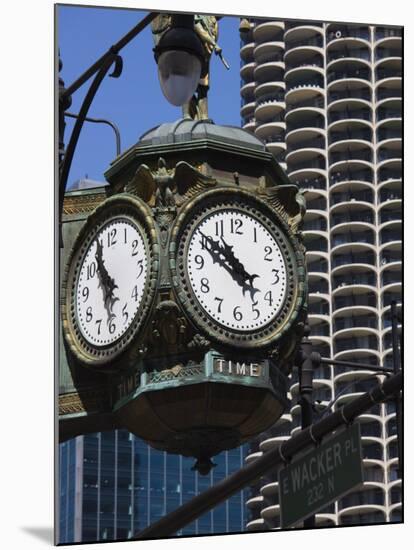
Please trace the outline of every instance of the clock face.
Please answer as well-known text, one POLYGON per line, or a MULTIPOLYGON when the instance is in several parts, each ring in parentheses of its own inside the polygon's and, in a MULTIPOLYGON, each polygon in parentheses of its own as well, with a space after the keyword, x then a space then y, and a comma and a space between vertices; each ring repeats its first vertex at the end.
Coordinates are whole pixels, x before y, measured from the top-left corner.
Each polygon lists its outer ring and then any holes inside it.
POLYGON ((92 239, 81 261, 75 288, 75 306, 78 327, 85 340, 94 347, 102 347, 110 345, 122 337, 131 325, 143 300, 148 271, 148 256, 142 232, 139 226, 130 219, 119 217, 109 221, 100 228, 92 239))
POLYGON ((202 309, 220 325, 230 330, 249 332, 259 330, 276 318, 284 304, 287 286, 287 268, 284 255, 276 239, 262 221, 252 213, 238 208, 217 209, 201 219, 195 226, 189 239, 186 266, 191 289, 202 309))

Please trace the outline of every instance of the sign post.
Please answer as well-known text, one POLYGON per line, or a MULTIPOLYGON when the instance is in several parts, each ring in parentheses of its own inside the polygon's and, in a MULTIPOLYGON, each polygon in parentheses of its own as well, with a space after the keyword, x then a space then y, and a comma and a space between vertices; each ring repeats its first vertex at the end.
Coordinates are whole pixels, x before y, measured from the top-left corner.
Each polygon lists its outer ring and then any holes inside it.
POLYGON ((360 430, 359 424, 355 424, 332 437, 293 462, 279 472, 279 499, 281 511, 281 527, 286 528, 291 526, 313 514, 339 498, 358 485, 363 481, 360 430))

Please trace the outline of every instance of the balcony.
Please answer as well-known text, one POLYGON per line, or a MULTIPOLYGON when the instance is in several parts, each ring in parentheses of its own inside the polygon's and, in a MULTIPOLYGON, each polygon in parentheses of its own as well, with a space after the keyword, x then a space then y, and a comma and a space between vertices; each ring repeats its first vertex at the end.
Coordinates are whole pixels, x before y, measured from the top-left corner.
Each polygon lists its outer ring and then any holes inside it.
POLYGON ((345 210, 341 207, 337 207, 342 211, 335 211, 331 216, 331 226, 353 222, 358 222, 367 223, 373 225, 375 217, 374 213, 371 209, 365 208, 360 205, 355 204, 354 208, 345 210))
POLYGON ((372 129, 368 128, 365 125, 362 129, 361 127, 347 126, 342 131, 335 130, 329 132, 329 143, 332 144, 340 141, 355 140, 361 140, 371 142, 372 138, 372 129))
POLYGON ((333 276, 333 288, 335 289, 343 286, 354 285, 376 286, 376 275, 372 272, 364 272, 366 271, 356 274, 354 272, 350 273, 340 274, 333 276))
POLYGON ((318 128, 325 129, 325 121, 323 116, 318 114, 306 117, 301 113, 293 118, 293 114, 287 121, 287 132, 299 129, 312 128, 318 128))
POLYGON ((350 244, 357 243, 364 243, 374 245, 375 243, 375 237, 373 231, 368 231, 370 230, 363 231, 356 229, 353 231, 348 231, 335 234, 331 236, 331 247, 333 248, 340 245, 350 244))
POLYGON ((365 67, 360 67, 350 66, 346 69, 339 70, 337 71, 333 70, 328 72, 327 83, 330 84, 338 80, 350 79, 354 78, 369 81, 371 80, 371 70, 365 67))
MULTIPOLYGON (((402 281, 402 275, 401 271, 397 270, 398 271, 385 271, 382 273, 381 282, 382 280, 382 285, 385 286, 392 284, 400 284, 402 281)), ((391 321, 389 320, 387 326, 391 326, 391 321)), ((384 326, 385 328, 385 323, 384 326)))
POLYGON ((352 160, 363 160, 372 163, 373 155, 371 149, 363 148, 365 149, 358 149, 352 150, 349 148, 344 151, 332 151, 329 156, 331 165, 338 162, 352 160))
POLYGON ((307 211, 316 210, 321 210, 325 211, 327 207, 326 199, 322 197, 318 197, 316 198, 307 200, 306 203, 307 211))
POLYGON ((397 83, 398 85, 394 87, 386 87, 382 86, 377 90, 376 94, 376 98, 377 102, 388 98, 402 98, 402 93, 401 84, 398 80, 397 83))
POLYGON ((372 121, 372 113, 370 109, 354 109, 346 108, 346 109, 334 111, 330 111, 328 114, 328 120, 329 124, 341 120, 357 119, 360 120, 372 121))
POLYGON ((319 54, 317 55, 311 55, 306 57, 305 55, 297 56, 297 59, 293 60, 293 56, 288 57, 289 61, 285 60, 285 68, 286 72, 292 70, 297 69, 303 67, 310 67, 314 68, 314 67, 323 69, 324 65, 323 57, 319 54))
POLYGON ((401 250, 392 250, 386 249, 381 251, 380 258, 381 265, 384 266, 390 263, 397 262, 401 262, 402 260, 402 254, 401 250))
POLYGON ((331 186, 344 181, 362 181, 370 183, 373 183, 373 174, 372 170, 367 169, 365 170, 360 170, 350 171, 352 170, 344 171, 337 171, 330 175, 329 181, 331 186))
POLYGON ((308 293, 311 294, 328 294, 329 292, 329 287, 328 282, 324 280, 320 280, 314 281, 310 280, 308 286, 308 293))
POLYGON ((324 80, 322 75, 316 74, 311 71, 304 70, 298 74, 293 75, 287 80, 286 85, 286 90, 288 91, 299 88, 310 88, 314 87, 324 89, 324 80))
POLYGON ((327 37, 328 44, 334 40, 344 39, 349 38, 360 38, 364 40, 369 40, 369 31, 367 27, 354 27, 350 25, 345 26, 341 24, 331 23, 328 30, 327 37))
POLYGON ((362 99, 368 101, 372 101, 372 93, 370 88, 363 88, 359 89, 349 88, 344 89, 329 91, 328 96, 328 103, 330 104, 336 101, 344 99, 362 99))
POLYGON ((257 64, 262 64, 271 62, 275 62, 279 63, 280 62, 284 63, 284 57, 282 52, 281 51, 279 52, 270 51, 261 53, 256 54, 255 52, 254 58, 257 64))
POLYGON ((303 229, 303 231, 326 231, 327 227, 327 223, 325 218, 314 219, 310 220, 305 218, 303 229))
POLYGON ((285 46, 285 52, 289 51, 295 48, 306 46, 311 46, 321 48, 323 47, 323 40, 322 36, 318 35, 316 36, 310 36, 312 37, 296 40, 287 40, 285 46))
POLYGON ((364 202, 373 203, 374 201, 374 192, 371 190, 364 189, 362 190, 352 190, 348 192, 333 192, 331 195, 331 206, 342 202, 349 202, 360 201, 364 202))
POLYGON ((387 119, 392 119, 401 118, 402 114, 401 107, 396 107, 392 108, 384 106, 385 107, 379 107, 377 110, 377 122, 387 119))
POLYGON ((389 58, 402 57, 402 52, 401 48, 397 47, 390 48, 384 47, 378 47, 375 51, 375 61, 377 61, 385 58, 389 58))
POLYGON ((331 49, 328 51, 327 62, 328 64, 336 60, 353 58, 354 59, 362 59, 370 62, 371 53, 366 46, 365 48, 349 48, 331 49))
POLYGON ((389 127, 388 125, 384 127, 380 127, 377 131, 377 141, 381 142, 381 141, 393 139, 401 139, 402 137, 402 130, 400 125, 396 127, 389 127))
POLYGON ((307 263, 308 274, 313 272, 318 273, 326 273, 328 269, 328 264, 327 260, 323 259, 319 259, 307 263))
POLYGON ((334 333, 346 329, 352 329, 360 327, 366 328, 370 328, 378 330, 378 321, 376 315, 367 316, 361 314, 360 316, 340 317, 342 318, 337 317, 334 321, 334 333))
POLYGON ((326 190, 326 178, 322 176, 314 177, 310 177, 300 178, 299 176, 295 176, 291 181, 296 184, 303 189, 314 190, 312 189, 319 190, 326 190))
POLYGON ((400 67, 380 67, 375 70, 376 76, 376 81, 381 80, 395 78, 401 78, 402 76, 402 71, 400 67))
POLYGON ((314 159, 309 159, 301 162, 289 161, 288 166, 288 171, 289 173, 304 169, 317 168, 315 169, 325 170, 326 166, 326 159, 318 154, 318 158, 314 159))
POLYGON ((391 242, 401 241, 402 239, 402 230, 400 229, 392 229, 385 228, 387 229, 383 229, 380 233, 380 245, 385 244, 391 242))
POLYGON ((299 101, 293 104, 288 104, 286 108, 286 112, 290 112, 290 111, 302 108, 308 107, 312 107, 320 109, 324 109, 324 100, 323 96, 318 95, 318 96, 310 98, 305 100, 299 101))
POLYGON ((384 513, 380 511, 375 512, 359 513, 355 513, 347 515, 342 515, 340 519, 340 525, 346 525, 350 526, 355 525, 371 524, 378 523, 385 523, 385 517, 384 513))
POLYGON ((327 302, 323 301, 313 301, 315 302, 310 302, 308 305, 308 311, 309 315, 329 315, 329 305, 327 302))
POLYGON ((402 174, 401 170, 393 168, 389 168, 388 166, 380 168, 380 169, 378 173, 378 179, 380 183, 382 183, 389 180, 400 180, 402 174))
POLYGON ((352 253, 341 254, 333 255, 331 262, 332 269, 344 265, 357 263, 358 264, 366 264, 370 265, 375 266, 376 261, 375 254, 365 249, 364 251, 352 253))
POLYGON ((375 27, 375 39, 378 40, 385 38, 394 37, 402 37, 402 27, 400 28, 386 27, 375 27))

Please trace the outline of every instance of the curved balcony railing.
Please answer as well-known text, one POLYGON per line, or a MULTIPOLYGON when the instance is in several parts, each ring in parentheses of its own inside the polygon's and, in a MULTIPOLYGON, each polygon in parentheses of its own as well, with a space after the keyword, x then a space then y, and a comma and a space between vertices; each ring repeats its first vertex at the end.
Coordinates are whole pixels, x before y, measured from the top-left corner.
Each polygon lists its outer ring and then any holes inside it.
POLYGON ((365 209, 359 210, 349 210, 345 212, 341 212, 335 213, 331 215, 331 226, 340 225, 338 224, 353 222, 363 222, 367 223, 374 224, 374 214, 371 210, 365 209))
POLYGON ((334 331, 337 332, 341 330, 360 327, 367 328, 378 329, 378 321, 376 316, 366 316, 363 315, 359 316, 354 316, 348 317, 336 318, 334 322, 334 331))
POLYGON ((369 149, 351 150, 349 149, 345 151, 335 151, 330 153, 330 164, 342 161, 351 160, 363 160, 368 162, 372 162, 373 158, 373 152, 369 149))
POLYGON ((383 229, 380 234, 380 244, 385 244, 391 242, 397 241, 401 241, 402 239, 402 232, 401 230, 389 229, 383 229))
POLYGON ((331 144, 335 143, 339 141, 350 140, 357 140, 372 141, 372 129, 368 128, 359 128, 349 127, 342 131, 329 131, 329 143, 331 144))
POLYGON ((375 49, 375 59, 376 61, 389 57, 400 57, 402 56, 402 52, 400 48, 385 48, 379 47, 375 49))
POLYGON ((307 127, 314 128, 325 128, 325 123, 324 118, 320 115, 315 115, 317 116, 303 118, 301 117, 297 120, 294 121, 289 119, 287 123, 287 131, 291 131, 307 127))
POLYGON ((314 23, 316 22, 296 21, 288 21, 290 22, 285 22, 285 31, 300 27, 308 26, 317 27, 322 29, 323 28, 322 24, 314 23))
POLYGON ((316 137, 309 139, 307 139, 288 144, 287 146, 286 153, 290 153, 297 150, 301 149, 310 148, 318 148, 325 149, 325 139, 321 137, 316 137))
POLYGON ((301 58, 300 60, 295 61, 285 62, 285 69, 287 73, 287 71, 303 67, 309 68, 323 68, 324 64, 322 56, 320 54, 312 57, 308 59, 301 58))
POLYGON ((355 78, 369 81, 371 78, 371 73, 370 69, 366 68, 351 68, 351 67, 346 70, 329 71, 327 77, 327 83, 329 84, 337 80, 348 79, 355 78))
POLYGON ((284 96, 285 96, 284 92, 280 91, 281 92, 274 92, 266 94, 260 95, 256 100, 257 104, 260 105, 264 103, 271 102, 284 102, 284 96))
POLYGON ((374 199, 374 192, 370 190, 351 190, 347 192, 339 192, 331 194, 331 206, 342 202, 361 201, 366 202, 373 203, 374 199))
POLYGON ((397 180, 401 179, 401 174, 402 176, 401 170, 398 170, 386 167, 381 167, 378 174, 378 179, 380 183, 390 180, 397 180))
POLYGON ((351 507, 371 504, 380 506, 384 506, 385 502, 385 495, 382 489, 377 488, 375 489, 367 489, 350 494, 339 500, 338 505, 338 509, 340 510, 351 507))
POLYGON ((310 281, 308 285, 308 290, 309 294, 318 293, 324 294, 328 294, 329 290, 329 286, 327 281, 323 280, 324 281, 310 281))
POLYGON ((357 525, 379 523, 385 523, 385 518, 384 513, 380 511, 374 512, 344 515, 340 517, 340 525, 357 525))
POLYGON ((326 188, 326 180, 323 176, 319 176, 315 178, 307 178, 299 180, 292 180, 298 185, 302 188, 312 190, 312 189, 319 190, 325 190, 326 188))
POLYGON ((254 57, 255 60, 258 65, 261 64, 272 62, 284 62, 284 58, 283 53, 279 53, 275 52, 271 52, 259 54, 255 54, 254 57))
POLYGON ((332 248, 340 245, 354 243, 363 243, 375 245, 375 240, 374 235, 372 231, 361 231, 359 232, 347 232, 336 234, 331 237, 331 244, 332 248))
POLYGON ((385 38, 394 37, 402 37, 402 28, 379 27, 375 27, 375 39, 377 40, 385 38))
POLYGON ((399 262, 402 260, 402 254, 400 250, 383 250, 380 255, 380 260, 381 266, 387 265, 388 263, 399 262))
POLYGON ((364 250, 363 252, 342 254, 333 255, 331 262, 332 268, 335 268, 343 265, 356 263, 372 265, 375 265, 375 257, 374 253, 364 250))
POLYGON ((305 46, 310 46, 322 48, 323 46, 323 40, 322 36, 318 35, 318 36, 311 37, 306 39, 296 40, 292 40, 294 41, 287 40, 285 44, 285 50, 286 52, 295 48, 305 46))
POLYGON ((394 118, 401 118, 402 114, 401 108, 397 108, 379 107, 377 110, 377 121, 380 121, 385 119, 394 118))
POLYGON ((268 143, 285 143, 285 138, 284 133, 281 133, 277 134, 272 134, 268 136, 261 138, 262 141, 267 144, 268 143))
POLYGON ((327 62, 329 63, 332 61, 340 59, 353 58, 363 59, 368 61, 371 57, 370 51, 366 48, 350 48, 348 49, 332 50, 328 51, 327 62))
POLYGON ((402 190, 400 189, 394 188, 388 189, 390 188, 380 189, 380 201, 383 202, 391 200, 401 200, 402 198, 402 190))
POLYGON ((292 172, 303 169, 315 168, 323 170, 326 168, 326 163, 325 158, 320 158, 318 159, 308 160, 300 162, 293 162, 289 163, 288 170, 289 168, 289 172, 292 172))
POLYGON ((396 68, 386 67, 380 67, 375 70, 377 80, 380 80, 388 78, 401 78, 402 76, 402 71, 400 68, 394 67, 396 68))
POLYGON ((320 75, 311 76, 302 73, 292 76, 286 83, 286 91, 289 91, 293 89, 300 88, 315 87, 320 88, 324 88, 323 76, 320 75))
POLYGON ((309 107, 313 107, 323 109, 324 107, 324 98, 318 95, 316 98, 313 98, 297 102, 297 103, 287 105, 286 109, 286 113, 287 112, 301 108, 309 107))
POLYGON ((328 92, 328 104, 338 100, 345 99, 363 99, 371 102, 372 97, 372 93, 370 89, 364 88, 357 90, 351 89, 345 88, 347 89, 335 90, 328 92))
MULTIPOLYGON (((402 273, 399 271, 384 271, 381 278, 383 286, 391 284, 400 283, 402 282, 402 273)), ((384 328, 391 326, 391 321, 389 318, 388 320, 384 320, 384 328)))
POLYGON ((401 98, 402 96, 402 92, 401 88, 395 88, 381 87, 377 90, 376 95, 376 100, 379 101, 383 99, 390 98, 401 98))
POLYGON ((328 120, 329 124, 331 124, 339 120, 354 119, 364 120, 368 121, 372 121, 372 111, 369 109, 350 109, 348 108, 343 110, 337 111, 333 111, 329 112, 328 116, 328 120))
POLYGON ((334 309, 337 310, 347 307, 366 306, 375 308, 377 305, 377 299, 374 293, 368 294, 359 294, 343 295, 334 297, 334 309))
POLYGON ((342 38, 361 38, 367 40, 369 39, 369 31, 367 27, 338 26, 336 29, 331 29, 332 25, 331 25, 328 32, 327 37, 328 43, 334 40, 342 38))
POLYGON ((368 170, 342 171, 338 171, 330 175, 329 180, 331 185, 344 181, 362 181, 370 183, 374 182, 373 181, 373 175, 372 171, 367 169, 368 170))
POLYGON ((357 274, 353 273, 339 274, 333 276, 333 285, 334 289, 342 286, 353 285, 361 285, 376 286, 376 274, 369 272, 365 272, 357 274))

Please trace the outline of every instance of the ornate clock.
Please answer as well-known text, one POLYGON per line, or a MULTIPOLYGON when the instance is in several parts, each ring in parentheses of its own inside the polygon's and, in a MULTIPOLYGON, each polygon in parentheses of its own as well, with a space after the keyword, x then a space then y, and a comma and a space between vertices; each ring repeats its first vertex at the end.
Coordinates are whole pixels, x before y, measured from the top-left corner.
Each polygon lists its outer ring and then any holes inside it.
POLYGON ((76 240, 70 256, 63 285, 62 313, 65 338, 78 359, 84 363, 91 365, 101 365, 112 361, 128 350, 136 339, 154 298, 158 264, 157 244, 155 240, 155 231, 149 207, 139 199, 128 195, 120 195, 106 201, 89 217, 76 240))
POLYGON ((299 244, 290 231, 287 222, 264 202, 251 193, 238 189, 229 188, 213 190, 203 195, 203 199, 194 199, 179 217, 173 230, 174 244, 170 249, 173 259, 173 278, 179 299, 197 327, 201 328, 207 337, 220 343, 253 349, 270 346, 276 342, 293 322, 304 300, 304 281, 303 255, 299 244))

